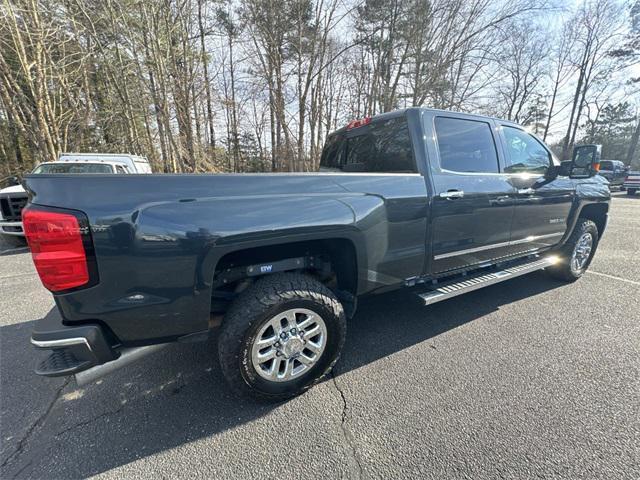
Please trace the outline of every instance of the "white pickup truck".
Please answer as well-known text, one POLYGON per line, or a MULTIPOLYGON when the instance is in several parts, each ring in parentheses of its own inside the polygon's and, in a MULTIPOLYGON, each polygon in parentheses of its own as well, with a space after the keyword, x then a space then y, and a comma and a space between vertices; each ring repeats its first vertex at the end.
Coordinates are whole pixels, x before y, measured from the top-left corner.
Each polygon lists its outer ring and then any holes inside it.
MULTIPOLYGON (((88 173, 95 174, 114 174, 153 173, 147 158, 126 154, 69 153, 62 153, 56 162, 45 162, 38 165, 31 173, 36 174, 64 174, 75 173, 84 174, 88 173)), ((21 218, 21 213, 28 200, 27 194, 23 187, 18 184, 0 190, 0 234, 15 236, 24 236, 21 218)))

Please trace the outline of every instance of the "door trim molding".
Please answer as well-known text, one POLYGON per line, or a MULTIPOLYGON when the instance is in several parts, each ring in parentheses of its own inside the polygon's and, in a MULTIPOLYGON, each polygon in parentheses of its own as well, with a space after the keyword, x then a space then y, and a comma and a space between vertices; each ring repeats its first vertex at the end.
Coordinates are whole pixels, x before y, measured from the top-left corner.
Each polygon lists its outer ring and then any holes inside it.
POLYGON ((565 232, 559 232, 555 233, 533 236, 529 236, 525 238, 506 242, 501 242, 473 248, 439 254, 434 256, 434 260, 437 260, 483 251, 509 246, 528 243, 543 239, 563 236, 565 232))

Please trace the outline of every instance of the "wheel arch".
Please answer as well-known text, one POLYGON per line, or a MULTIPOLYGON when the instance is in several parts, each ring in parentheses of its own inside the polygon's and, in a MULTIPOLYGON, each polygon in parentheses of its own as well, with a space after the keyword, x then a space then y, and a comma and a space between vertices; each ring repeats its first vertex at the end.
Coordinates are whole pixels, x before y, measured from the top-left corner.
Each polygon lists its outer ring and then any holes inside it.
POLYGON ((336 236, 334 237, 272 243, 258 246, 238 247, 221 255, 215 264, 212 274, 212 311, 223 309, 226 301, 231 300, 257 279, 269 274, 289 271, 307 274, 317 279, 334 291, 344 303, 345 309, 351 315, 355 309, 355 301, 358 290, 358 270, 364 262, 362 250, 357 248, 356 243, 352 238, 336 236), (241 274, 244 270, 256 265, 273 264, 280 262, 279 268, 260 275, 241 274), (228 282, 221 280, 222 276, 233 271, 239 274, 228 282), (297 259, 312 259, 312 262, 288 262, 297 259))
POLYGON ((577 217, 589 219, 595 223, 598 230, 598 236, 601 237, 606 229, 609 207, 609 203, 599 202, 584 205, 580 211, 577 217))
POLYGON ((601 237, 605 231, 608 219, 609 203, 609 199, 597 201, 574 198, 574 202, 569 215, 567 228, 564 237, 560 243, 563 244, 568 241, 575 228, 578 223, 579 218, 586 218, 594 222, 598 230, 599 237, 601 237))

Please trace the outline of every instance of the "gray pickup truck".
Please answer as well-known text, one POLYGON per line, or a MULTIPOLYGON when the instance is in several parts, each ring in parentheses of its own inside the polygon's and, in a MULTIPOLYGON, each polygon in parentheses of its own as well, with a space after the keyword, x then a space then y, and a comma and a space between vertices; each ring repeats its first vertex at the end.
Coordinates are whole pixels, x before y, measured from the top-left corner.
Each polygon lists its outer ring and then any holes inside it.
POLYGON ((221 370, 234 390, 274 401, 301 393, 326 376, 337 361, 346 337, 347 319, 355 314, 358 298, 409 286, 427 305, 543 268, 559 279, 575 282, 587 269, 606 226, 610 197, 606 180, 596 174, 598 158, 595 146, 576 147, 572 161, 559 163, 545 144, 516 124, 492 118, 415 107, 356 121, 328 136, 318 173, 222 175, 33 175, 24 180, 31 199, 23 214, 25 231, 41 281, 54 295, 60 317, 50 316, 36 325, 31 341, 38 348, 51 350, 50 356, 36 367, 38 375, 74 375, 81 385, 171 342, 206 340, 212 328, 219 328, 218 351, 221 370))

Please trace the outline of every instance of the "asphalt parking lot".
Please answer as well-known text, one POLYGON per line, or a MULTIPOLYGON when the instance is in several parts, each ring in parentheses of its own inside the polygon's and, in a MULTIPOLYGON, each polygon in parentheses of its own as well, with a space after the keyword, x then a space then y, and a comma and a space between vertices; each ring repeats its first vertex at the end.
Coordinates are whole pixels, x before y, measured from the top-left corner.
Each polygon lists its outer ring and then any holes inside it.
POLYGON ((575 284, 566 285, 536 273, 428 307, 408 292, 378 296, 362 304, 357 317, 350 323, 346 348, 333 376, 301 397, 277 405, 264 405, 230 395, 216 366, 215 338, 207 343, 172 346, 83 389, 69 380, 38 378, 31 372, 38 355, 28 342, 33 323, 54 308, 52 297, 42 288, 25 249, 7 250, 0 258, 0 324, 1 478, 76 478, 92 476, 107 478, 373 478, 566 478, 639 479, 640 471, 640 197, 615 196, 609 226, 588 274, 575 284))

